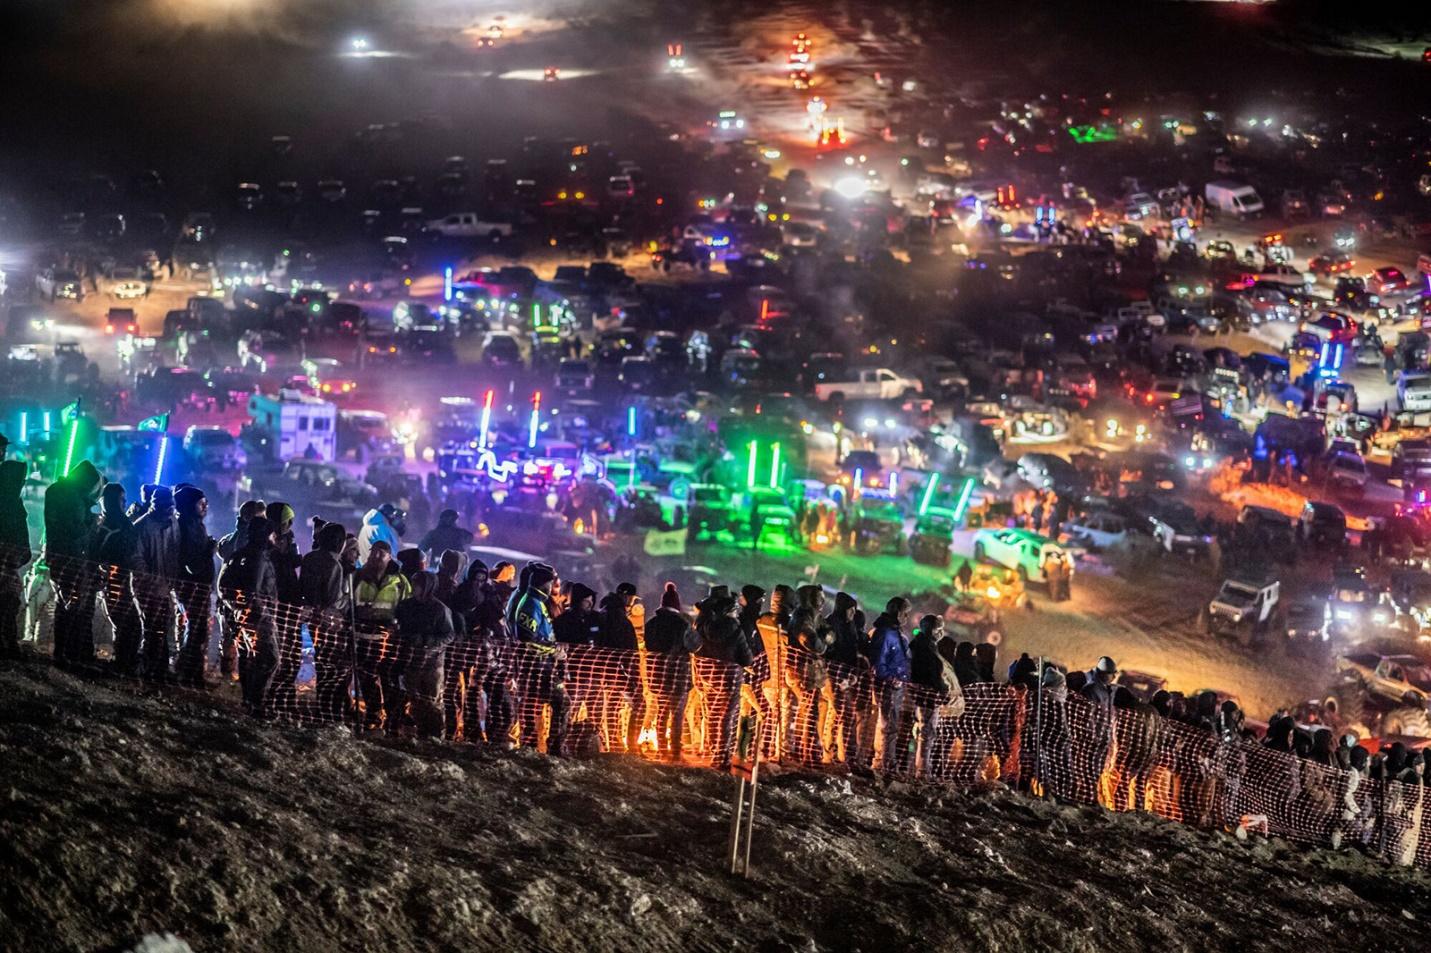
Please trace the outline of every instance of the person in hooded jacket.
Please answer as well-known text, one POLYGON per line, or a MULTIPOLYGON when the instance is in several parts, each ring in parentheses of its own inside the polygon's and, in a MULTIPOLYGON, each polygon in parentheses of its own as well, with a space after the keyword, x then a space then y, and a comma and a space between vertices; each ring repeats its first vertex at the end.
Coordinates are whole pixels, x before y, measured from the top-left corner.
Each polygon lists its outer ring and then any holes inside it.
POLYGON ((350 690, 354 672, 354 647, 351 621, 353 608, 352 593, 352 572, 341 557, 349 535, 340 523, 327 522, 316 533, 312 550, 302 558, 299 577, 304 617, 309 627, 314 647, 315 695, 320 718, 337 722, 347 721, 351 714, 350 690))
POLYGON ((767 719, 768 733, 762 733, 763 756, 770 760, 787 750, 792 741, 789 728, 794 713, 790 709, 791 700, 788 688, 788 632, 790 619, 796 604, 795 590, 786 584, 777 584, 771 592, 768 610, 758 617, 756 627, 763 654, 772 675, 765 687, 775 717, 767 719))
POLYGON ((27 472, 27 464, 18 460, 4 460, 0 465, 0 658, 12 659, 19 657, 19 614, 24 601, 22 571, 32 558, 26 514, 21 495, 27 472))
POLYGON ((908 600, 895 596, 887 603, 885 611, 875 620, 869 646, 878 702, 882 744, 881 769, 884 773, 905 773, 908 769, 908 747, 912 726, 905 710, 907 702, 906 684, 910 676, 910 651, 908 637, 903 633, 909 623, 912 607, 908 600))
POLYGON ((742 707, 745 713, 758 713, 758 731, 762 747, 762 757, 769 758, 774 756, 773 741, 776 735, 773 713, 778 705, 779 693, 771 680, 771 664, 758 630, 758 622, 765 609, 765 589, 756 585, 742 585, 739 596, 737 620, 752 654, 752 663, 745 676, 742 688, 742 707))
POLYGON ((143 624, 136 596, 133 574, 138 561, 138 533, 127 513, 125 489, 118 482, 105 485, 102 495, 100 520, 94 538, 93 557, 107 577, 104 593, 107 611, 115 629, 114 662, 116 672, 122 676, 133 677, 139 674, 140 651, 143 640, 143 624))
POLYGON ((543 709, 550 704, 550 729, 546 745, 548 756, 562 755, 570 708, 566 688, 565 658, 562 648, 556 640, 551 615, 552 593, 557 573, 545 563, 530 563, 522 572, 519 590, 510 598, 507 610, 507 625, 523 648, 517 656, 519 663, 521 745, 535 749, 538 745, 543 709))
POLYGON ((620 724, 621 708, 629 711, 624 734, 625 752, 639 753, 639 738, 647 715, 645 693, 641 678, 641 663, 635 627, 631 618, 639 601, 634 584, 622 582, 600 602, 603 616, 599 645, 607 651, 603 664, 603 724, 609 750, 619 750, 617 741, 623 737, 620 724))
POLYGON ((787 634, 789 652, 785 669, 789 703, 791 754, 805 764, 820 764, 825 759, 820 734, 820 701, 827 679, 827 667, 823 656, 835 638, 822 615, 826 597, 819 586, 807 583, 796 591, 797 605, 790 618, 787 634))
POLYGON ((208 533, 205 523, 208 511, 208 501, 202 490, 193 486, 185 486, 175 492, 175 505, 178 516, 178 573, 176 589, 188 620, 187 629, 177 662, 177 673, 180 683, 193 688, 205 688, 204 675, 211 635, 211 603, 215 578, 214 559, 217 543, 208 533))
POLYGON ((273 677, 278 668, 278 594, 276 576, 269 558, 275 528, 270 527, 266 517, 255 517, 250 524, 247 542, 225 565, 218 579, 220 597, 238 626, 239 657, 238 666, 245 710, 255 717, 267 718, 272 712, 270 700, 273 677))
POLYGON ((975 645, 969 641, 961 641, 956 645, 954 664, 956 677, 961 688, 976 683, 980 681, 979 674, 975 658, 975 645))
POLYGON ((480 684, 486 705, 482 734, 488 743, 504 750, 512 745, 512 728, 517 723, 518 705, 517 664, 517 643, 506 622, 506 607, 514 592, 515 568, 511 562, 501 561, 493 566, 487 581, 481 588, 481 599, 474 614, 478 633, 481 639, 480 684))
POLYGON ((437 597, 438 580, 435 574, 423 570, 412 577, 412 595, 397 605, 395 615, 405 660, 403 680, 419 738, 438 738, 444 734, 444 666, 447 648, 455 638, 456 632, 450 611, 437 597))
MULTIPOLYGON (((294 528, 296 514, 291 505, 281 500, 268 503, 266 514, 269 525, 274 528, 274 544, 268 555, 274 570, 281 606, 296 607, 302 604, 302 587, 298 577, 302 559, 294 528)), ((273 678, 272 706, 278 711, 294 711, 297 705, 297 679, 302 666, 303 652, 301 614, 296 608, 286 608, 279 613, 278 626, 279 667, 273 678)))
POLYGON ((462 676, 471 669, 477 647, 470 637, 465 611, 458 608, 458 594, 467 565, 467 555, 463 550, 448 549, 437 553, 437 583, 436 598, 447 607, 452 616, 455 634, 454 640, 447 647, 444 662, 444 682, 443 686, 444 714, 443 735, 448 740, 454 740, 460 730, 464 732, 468 729, 463 715, 467 707, 466 691, 468 682, 462 676))
POLYGON ((94 658, 92 623, 96 599, 102 583, 96 568, 89 560, 97 522, 91 510, 102 493, 104 478, 91 462, 83 460, 46 489, 44 501, 44 560, 55 595, 54 656, 56 663, 62 666, 92 663, 94 658))
POLYGON ((475 743, 481 740, 484 732, 484 713, 488 707, 483 686, 484 675, 483 658, 486 631, 479 617, 488 586, 489 569, 483 561, 474 558, 468 565, 463 579, 446 602, 452 611, 458 631, 457 639, 449 649, 446 662, 445 711, 445 733, 454 740, 460 732, 462 740, 475 743))
POLYGON ((692 684, 691 654, 700 646, 699 637, 683 611, 678 591, 674 583, 668 582, 663 591, 659 608, 645 623, 644 636, 652 687, 656 695, 656 744, 658 753, 675 761, 681 760, 686 707, 692 684))
POLYGON ((365 513, 358 536, 359 558, 360 564, 366 561, 373 544, 380 541, 388 545, 390 554, 396 554, 402 549, 401 538, 406 529, 405 518, 406 514, 392 503, 385 503, 365 513))
MULTIPOLYGON (((247 500, 238 509, 234 530, 218 540, 217 551, 222 563, 227 563, 232 556, 246 545, 248 530, 253 518, 265 514, 266 504, 261 500, 247 500)), ((220 673, 227 678, 237 678, 237 626, 224 610, 220 601, 218 619, 221 632, 220 673)))
POLYGON ((465 553, 474 537, 472 532, 457 525, 459 516, 456 509, 445 509, 439 514, 438 524, 422 536, 418 543, 418 548, 429 555, 430 559, 437 560, 445 551, 454 550, 465 553))
POLYGON ((825 619, 831 641, 825 655, 829 668, 830 702, 833 713, 832 746, 836 759, 855 769, 868 768, 868 761, 860 743, 860 723, 867 715, 870 694, 869 661, 864 651, 865 633, 857 626, 858 602, 849 593, 839 592, 835 595, 833 612, 825 619))
POLYGON ((160 682, 170 680, 170 648, 176 623, 173 589, 179 572, 179 540, 177 519, 173 505, 172 490, 166 486, 155 486, 148 508, 135 522, 138 539, 139 559, 135 574, 136 589, 144 619, 143 676, 146 680, 160 682))
POLYGON ((948 765, 941 743, 940 710, 960 688, 951 666, 947 666, 940 652, 940 644, 944 637, 944 623, 940 616, 929 614, 922 617, 910 644, 910 689, 913 709, 919 729, 916 768, 919 776, 929 779, 944 772, 948 765))
POLYGON ((597 592, 582 583, 574 583, 565 588, 565 607, 553 623, 556 640, 565 646, 567 670, 571 677, 567 686, 573 719, 578 717, 584 706, 593 726, 597 722, 599 713, 597 706, 601 684, 601 666, 605 656, 599 646, 603 615, 595 609, 597 592))
POLYGON ((729 767, 740 710, 740 693, 745 668, 751 664, 753 657, 736 615, 737 601, 728 594, 718 593, 703 600, 698 628, 699 643, 698 656, 709 661, 699 666, 707 687, 707 714, 706 743, 712 754, 714 766, 723 770, 729 767))

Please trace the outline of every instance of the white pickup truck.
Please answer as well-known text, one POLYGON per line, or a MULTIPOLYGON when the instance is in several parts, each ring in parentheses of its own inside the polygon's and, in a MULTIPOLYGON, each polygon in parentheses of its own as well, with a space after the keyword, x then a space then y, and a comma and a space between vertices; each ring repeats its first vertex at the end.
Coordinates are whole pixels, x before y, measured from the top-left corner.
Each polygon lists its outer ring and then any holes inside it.
POLYGON ((508 237, 512 234, 513 227, 510 223, 485 221, 476 212, 455 212, 438 219, 428 220, 426 228, 429 233, 451 238, 485 238, 494 239, 508 237))
POLYGON ((901 375, 885 368, 867 368, 849 372, 848 379, 825 381, 815 385, 815 396, 820 401, 856 398, 893 399, 922 391, 922 382, 916 378, 901 375))

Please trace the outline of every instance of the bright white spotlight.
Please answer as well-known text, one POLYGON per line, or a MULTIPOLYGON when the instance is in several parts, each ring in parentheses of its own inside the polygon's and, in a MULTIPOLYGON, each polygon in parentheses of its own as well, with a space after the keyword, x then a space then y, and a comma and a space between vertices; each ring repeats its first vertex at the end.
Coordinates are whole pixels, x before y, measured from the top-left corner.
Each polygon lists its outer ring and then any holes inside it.
POLYGON ((364 52, 370 49, 371 43, 365 36, 355 36, 350 41, 350 47, 355 52, 364 52))
POLYGON ((863 178, 858 176, 849 176, 836 181, 834 188, 839 194, 848 199, 855 199, 864 195, 869 188, 863 178))

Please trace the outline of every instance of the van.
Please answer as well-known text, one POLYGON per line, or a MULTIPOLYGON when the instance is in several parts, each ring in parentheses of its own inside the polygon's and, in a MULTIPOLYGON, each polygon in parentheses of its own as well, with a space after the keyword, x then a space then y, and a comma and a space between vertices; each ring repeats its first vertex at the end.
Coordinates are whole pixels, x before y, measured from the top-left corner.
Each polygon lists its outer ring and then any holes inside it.
POLYGON ((1397 383, 1397 394, 1401 410, 1422 411, 1431 410, 1431 371, 1418 371, 1404 370, 1399 373, 1397 383))
POLYGON ((1248 185, 1227 180, 1220 180, 1207 183, 1205 187, 1205 197, 1208 205, 1221 212, 1242 217, 1259 214, 1264 210, 1264 203, 1255 190, 1248 185))

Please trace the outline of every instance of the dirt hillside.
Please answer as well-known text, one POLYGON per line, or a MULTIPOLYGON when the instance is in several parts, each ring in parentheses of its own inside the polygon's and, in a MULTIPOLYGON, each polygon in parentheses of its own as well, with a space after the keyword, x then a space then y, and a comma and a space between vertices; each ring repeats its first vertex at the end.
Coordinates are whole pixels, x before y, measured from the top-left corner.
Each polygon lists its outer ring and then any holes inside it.
POLYGON ((355 740, 338 730, 305 731, 258 725, 205 698, 142 695, 26 662, 0 675, 0 950, 124 950, 149 933, 173 932, 198 951, 455 950, 730 950, 1153 951, 1378 949, 1425 951, 1431 934, 1431 879, 1347 853, 1311 852, 1275 840, 1244 843, 1157 820, 1042 804, 995 787, 959 792, 789 774, 762 783, 754 881, 737 881, 720 872, 733 781, 713 773, 615 758, 561 762, 530 754, 488 754, 469 748, 355 740))

